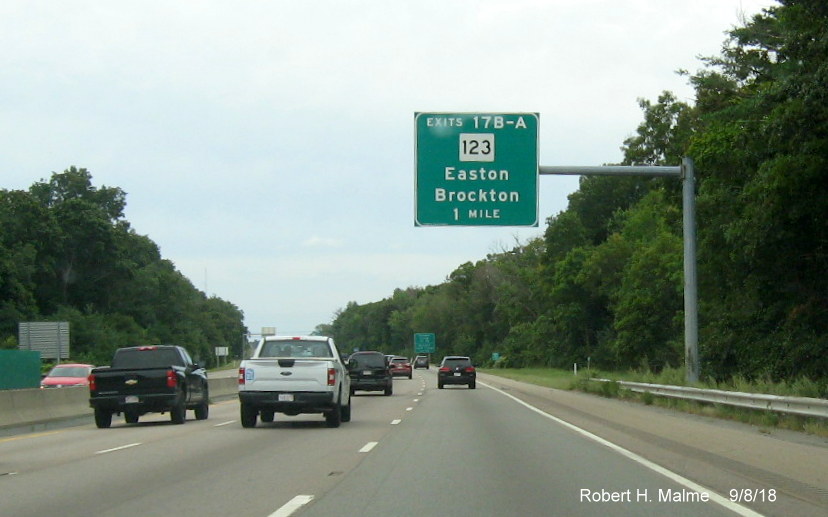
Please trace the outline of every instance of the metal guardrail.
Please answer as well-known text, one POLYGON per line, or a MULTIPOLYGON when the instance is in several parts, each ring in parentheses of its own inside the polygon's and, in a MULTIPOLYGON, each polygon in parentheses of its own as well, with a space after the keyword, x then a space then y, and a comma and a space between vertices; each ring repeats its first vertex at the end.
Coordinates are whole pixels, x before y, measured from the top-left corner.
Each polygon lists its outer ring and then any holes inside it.
POLYGON ((590 380, 602 382, 615 382, 620 386, 633 391, 641 393, 648 392, 654 395, 712 403, 785 413, 811 417, 828 418, 828 400, 808 397, 793 397, 698 388, 622 381, 613 381, 609 379, 594 379, 590 380))

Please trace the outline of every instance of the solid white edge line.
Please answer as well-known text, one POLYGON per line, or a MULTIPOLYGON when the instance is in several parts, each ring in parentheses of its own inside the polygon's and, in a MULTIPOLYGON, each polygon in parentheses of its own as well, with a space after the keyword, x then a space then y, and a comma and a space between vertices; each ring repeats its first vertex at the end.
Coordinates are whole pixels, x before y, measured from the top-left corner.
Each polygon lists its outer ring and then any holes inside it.
POLYGON ((311 501, 315 497, 312 495, 297 495, 287 503, 271 514, 267 517, 287 517, 311 501))
POLYGON ((364 453, 370 452, 378 443, 379 442, 369 442, 359 450, 359 452, 364 453))
POLYGON ((746 517, 766 517, 762 514, 758 513, 751 509, 731 501, 715 492, 680 475, 656 464, 637 454, 561 419, 547 413, 523 401, 512 395, 485 383, 479 383, 517 402, 527 408, 595 442, 599 443, 653 471, 695 492, 703 492, 709 494, 710 500, 739 515, 746 517))
POLYGON ((117 451, 137 446, 141 445, 141 443, 131 443, 133 444, 129 444, 122 446, 104 450, 96 451, 95 454, 103 454, 117 451))
POLYGON ((229 421, 224 422, 217 424, 215 424, 214 427, 219 427, 228 425, 236 422, 236 420, 231 420, 229 421))

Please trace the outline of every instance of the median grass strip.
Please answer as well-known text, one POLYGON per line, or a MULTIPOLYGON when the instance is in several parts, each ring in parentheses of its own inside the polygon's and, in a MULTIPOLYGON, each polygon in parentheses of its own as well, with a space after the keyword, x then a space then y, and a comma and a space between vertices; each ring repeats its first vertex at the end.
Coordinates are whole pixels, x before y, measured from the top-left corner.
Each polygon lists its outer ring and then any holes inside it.
MULTIPOLYGON (((758 427, 760 432, 766 433, 773 429, 784 429, 828 437, 828 422, 818 418, 809 418, 780 413, 656 396, 650 393, 637 393, 623 388, 616 382, 602 382, 591 380, 597 378, 609 379, 613 381, 624 381, 681 386, 686 386, 683 369, 666 369, 657 374, 647 371, 635 371, 626 373, 582 370, 576 376, 572 371, 549 368, 535 368, 507 369, 481 369, 482 372, 515 380, 562 390, 577 390, 606 397, 637 401, 647 405, 655 405, 689 413, 743 422, 758 427)), ((692 387, 790 396, 826 398, 826 387, 807 379, 801 379, 788 383, 776 383, 769 381, 752 381, 742 378, 734 378, 727 382, 694 383, 692 387)))

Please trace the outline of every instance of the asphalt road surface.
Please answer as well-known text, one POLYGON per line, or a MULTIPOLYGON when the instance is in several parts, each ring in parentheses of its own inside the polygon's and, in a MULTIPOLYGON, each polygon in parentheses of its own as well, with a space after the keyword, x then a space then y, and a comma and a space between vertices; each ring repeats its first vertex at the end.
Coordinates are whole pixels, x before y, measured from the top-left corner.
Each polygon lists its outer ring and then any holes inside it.
POLYGON ((828 513, 828 444, 825 440, 784 433, 765 433, 753 428, 617 401, 525 385, 480 375, 476 391, 453 385, 437 390, 435 370, 415 370, 414 379, 396 378, 393 396, 359 391, 353 399, 353 420, 337 429, 327 428, 322 415, 276 416, 276 422, 242 430, 235 399, 213 404, 207 421, 194 421, 190 411, 185 425, 171 425, 167 415, 147 415, 136 425, 128 425, 116 417, 110 430, 84 426, 0 438, 0 516, 239 516, 270 517, 431 515, 474 516, 653 516, 788 515, 825 517, 828 513))

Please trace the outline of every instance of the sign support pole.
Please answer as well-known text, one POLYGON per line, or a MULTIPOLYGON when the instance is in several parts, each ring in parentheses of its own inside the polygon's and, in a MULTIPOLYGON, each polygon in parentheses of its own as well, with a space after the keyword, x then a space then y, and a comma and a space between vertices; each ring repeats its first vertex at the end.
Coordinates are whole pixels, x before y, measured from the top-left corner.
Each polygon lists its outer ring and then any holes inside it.
POLYGON ((694 164, 692 158, 684 157, 682 163, 683 211, 684 259, 684 309, 685 331, 685 355, 686 377, 688 383, 698 383, 700 371, 698 347, 698 309, 697 276, 696 230, 695 213, 695 189, 694 164))
POLYGON ((558 175, 655 176, 682 178, 683 204, 684 296, 685 348, 685 378, 688 383, 699 382, 700 366, 698 348, 698 305, 695 208, 695 184, 693 159, 685 157, 680 166, 539 166, 539 175, 558 175))

